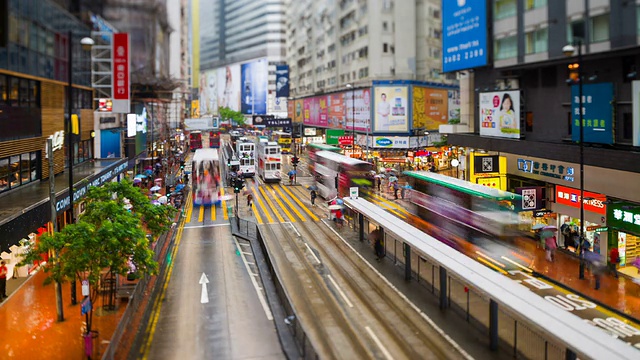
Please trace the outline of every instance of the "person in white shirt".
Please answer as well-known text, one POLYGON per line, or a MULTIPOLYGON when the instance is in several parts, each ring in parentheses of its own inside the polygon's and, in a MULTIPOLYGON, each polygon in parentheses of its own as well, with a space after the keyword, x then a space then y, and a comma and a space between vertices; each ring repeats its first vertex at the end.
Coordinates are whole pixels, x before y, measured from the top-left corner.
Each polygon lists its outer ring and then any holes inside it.
POLYGON ((377 112, 379 116, 378 121, 379 122, 376 127, 377 130, 389 130, 389 116, 391 108, 391 104, 386 101, 387 97, 385 93, 381 93, 381 102, 378 103, 378 107, 377 112))

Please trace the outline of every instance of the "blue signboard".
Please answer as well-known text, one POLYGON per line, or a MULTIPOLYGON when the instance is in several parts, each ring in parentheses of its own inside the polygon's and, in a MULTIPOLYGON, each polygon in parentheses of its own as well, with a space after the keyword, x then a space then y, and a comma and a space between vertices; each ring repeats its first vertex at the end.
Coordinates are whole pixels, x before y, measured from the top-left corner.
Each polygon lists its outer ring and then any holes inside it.
MULTIPOLYGON (((601 83, 597 84, 583 84, 583 90, 582 113, 584 132, 584 142, 607 144, 613 144, 612 119, 612 104, 614 93, 612 83, 601 83)), ((580 105, 579 90, 579 85, 573 85, 571 90, 572 102, 572 141, 580 141, 580 114, 579 109, 580 105)))
POLYGON ((266 59, 261 59, 247 63, 241 65, 241 112, 244 114, 266 114, 267 108, 267 99, 268 71, 266 59))
POLYGON ((289 97, 289 65, 276 65, 276 98, 285 97, 289 97))
POLYGON ((488 60, 487 47, 487 13, 485 0, 448 0, 442 1, 443 29, 443 71, 448 72, 477 67, 487 65, 488 60))
POLYGON ((121 158, 120 148, 121 150, 121 132, 117 130, 106 129, 102 129, 100 132, 100 158, 121 158))

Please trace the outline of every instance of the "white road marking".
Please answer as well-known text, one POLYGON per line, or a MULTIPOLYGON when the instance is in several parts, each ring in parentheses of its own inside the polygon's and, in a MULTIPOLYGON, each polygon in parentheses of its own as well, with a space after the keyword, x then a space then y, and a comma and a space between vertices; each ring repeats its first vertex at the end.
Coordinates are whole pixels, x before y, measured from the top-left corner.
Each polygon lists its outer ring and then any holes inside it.
MULTIPOLYGON (((262 292, 260 291, 261 289, 256 280, 256 276, 250 276, 252 284, 256 290, 257 295, 260 302, 262 306, 266 316, 269 321, 273 320, 273 316, 271 311, 262 292)), ((248 264, 245 257, 241 256, 243 262, 248 273, 252 274, 248 264)), ((232 237, 236 245, 237 250, 239 251, 239 244, 235 236, 232 237)))
POLYGON ((239 243, 240 246, 252 246, 248 243, 239 243))
POLYGON ((383 353, 386 359, 390 360, 393 359, 393 358, 389 352, 384 346, 379 339, 371 329, 368 325, 365 328, 370 336, 383 353))
POLYGON ((306 242, 305 245, 308 249, 311 254, 318 264, 321 264, 321 262, 317 257, 310 247, 306 242))
POLYGON ((346 295, 334 280, 332 276, 331 275, 327 275, 329 279, 335 287, 340 295, 347 304, 349 307, 353 307, 353 305, 347 297, 346 295))
POLYGON ((301 237, 301 235, 296 228, 291 222, 284 222, 285 224, 289 224, 296 233, 299 236, 297 237, 301 237))
POLYGON ((185 228, 200 228, 213 227, 230 226, 230 224, 220 223, 222 224, 218 224, 200 225, 189 225, 183 227, 185 228))
POLYGON ((248 252, 240 252, 244 255, 248 255, 253 256, 253 254, 248 252))
POLYGON ((201 292, 201 302, 202 304, 207 303, 209 302, 207 285, 209 281, 207 277, 204 272, 203 272, 199 281, 200 282, 198 283, 202 285, 201 292))

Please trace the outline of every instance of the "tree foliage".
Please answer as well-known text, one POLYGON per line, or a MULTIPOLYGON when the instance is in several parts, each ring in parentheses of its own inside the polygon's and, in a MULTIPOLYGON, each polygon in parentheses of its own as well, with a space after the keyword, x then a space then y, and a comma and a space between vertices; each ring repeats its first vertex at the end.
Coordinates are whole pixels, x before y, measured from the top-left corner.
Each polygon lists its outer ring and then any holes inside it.
POLYGON ((244 126, 246 122, 245 123, 245 118, 243 114, 241 112, 233 110, 227 107, 222 107, 219 109, 219 113, 222 120, 231 120, 235 122, 239 126, 244 126))

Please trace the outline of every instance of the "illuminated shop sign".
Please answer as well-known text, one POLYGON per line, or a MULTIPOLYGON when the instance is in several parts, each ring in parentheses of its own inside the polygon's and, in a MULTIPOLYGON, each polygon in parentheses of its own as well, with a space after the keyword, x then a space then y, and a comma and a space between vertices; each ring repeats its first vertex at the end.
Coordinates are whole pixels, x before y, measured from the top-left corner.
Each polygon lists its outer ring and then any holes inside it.
MULTIPOLYGON (((556 203, 562 204, 578 208, 580 207, 580 190, 563 186, 556 185, 556 203)), ((606 206, 603 202, 607 199, 605 195, 586 191, 584 191, 585 200, 583 201, 585 210, 604 215, 606 214, 606 206)))
POLYGON ((561 164, 543 161, 537 161, 529 159, 519 158, 517 160, 517 169, 522 172, 534 174, 563 180, 573 182, 575 181, 575 171, 574 167, 568 166, 561 164))
MULTIPOLYGON (((78 203, 79 200, 85 196, 89 188, 93 186, 100 186, 109 181, 126 170, 128 166, 128 162, 126 160, 118 165, 116 167, 101 174, 100 174, 90 181, 85 183, 76 190, 74 190, 73 195, 74 203, 78 203)), ((70 197, 68 193, 61 199, 56 201, 55 207, 57 212, 66 211, 70 205, 70 197)))
POLYGON ((635 234, 640 234, 640 204, 635 204, 624 202, 622 203, 614 203, 608 206, 609 210, 607 213, 607 225, 616 228, 635 234))

